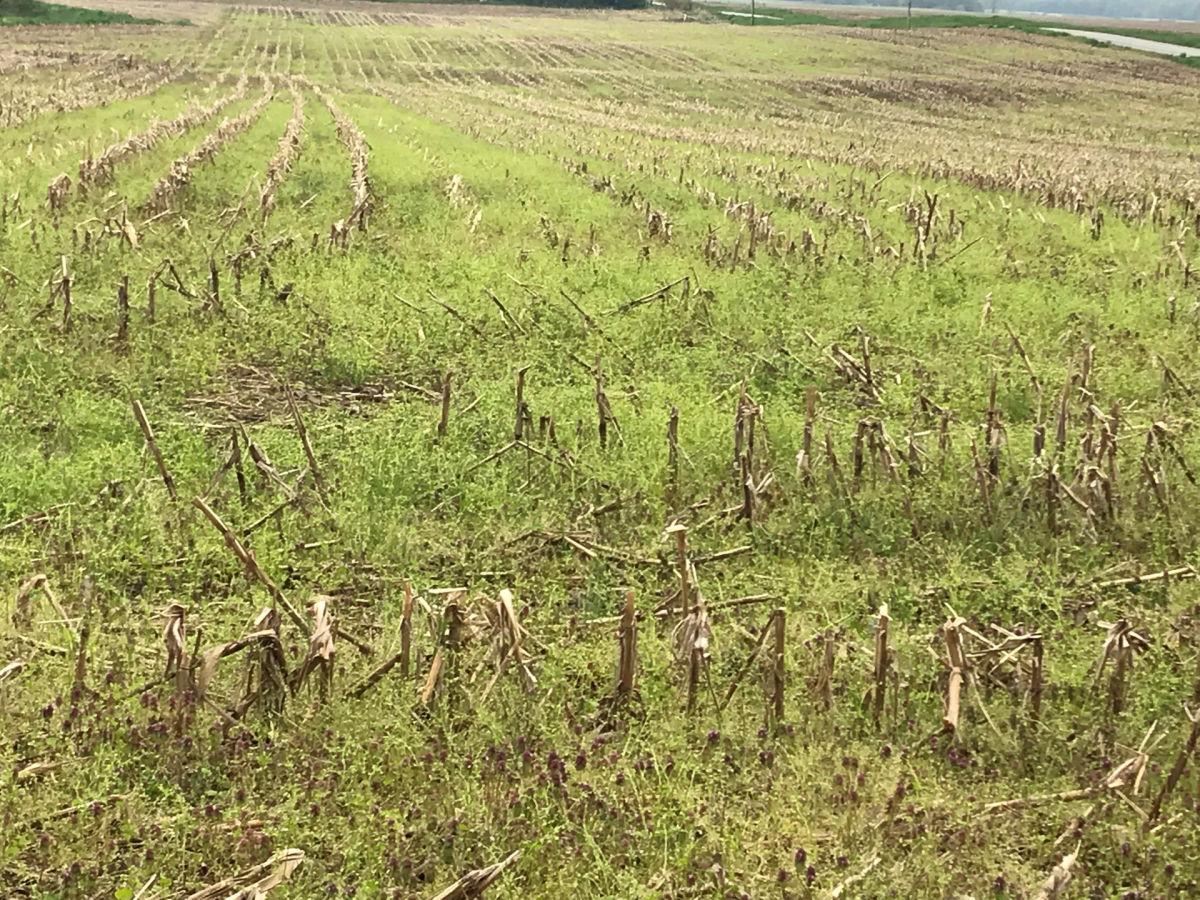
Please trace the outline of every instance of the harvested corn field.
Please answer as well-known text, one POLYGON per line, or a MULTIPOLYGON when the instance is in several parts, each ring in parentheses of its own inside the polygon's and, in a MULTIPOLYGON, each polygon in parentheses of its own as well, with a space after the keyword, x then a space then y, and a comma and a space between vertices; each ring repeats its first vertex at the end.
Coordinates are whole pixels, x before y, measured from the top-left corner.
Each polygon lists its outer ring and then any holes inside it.
POLYGON ((42 898, 369 897, 1188 897, 1198 890, 1200 411, 1200 69, 1034 33, 978 29, 737 28, 664 11, 617 13, 348 2, 317 7, 185 4, 192 26, 9 27, 0 61, 0 893, 42 898))

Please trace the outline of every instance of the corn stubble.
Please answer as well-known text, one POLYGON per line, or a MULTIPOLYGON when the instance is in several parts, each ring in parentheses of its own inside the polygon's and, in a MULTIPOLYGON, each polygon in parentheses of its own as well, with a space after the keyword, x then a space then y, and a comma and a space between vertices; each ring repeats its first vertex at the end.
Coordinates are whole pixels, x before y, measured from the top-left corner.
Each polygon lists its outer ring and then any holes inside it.
POLYGON ((1158 134, 1186 134, 1200 91, 1188 69, 1012 33, 802 34, 821 74, 795 67, 795 33, 669 22, 332 7, 249 7, 223 17, 174 63, 149 61, 158 33, 96 36, 128 51, 0 50, 0 77, 23 79, 0 102, 15 189, 0 192, 3 438, 12 448, 0 524, 10 589, 0 650, 0 716, 13 777, 1 783, 0 893, 197 899, 375 892, 407 897, 696 895, 747 896, 1067 896, 1126 883, 1165 898, 1195 890, 1192 771, 1200 738, 1196 600, 1198 208, 1192 158, 1158 134), (164 86, 176 115, 91 109, 97 99, 134 99, 164 86), (36 115, 61 128, 50 147, 21 125, 36 115), (282 130, 262 142, 254 125, 270 114, 282 130))

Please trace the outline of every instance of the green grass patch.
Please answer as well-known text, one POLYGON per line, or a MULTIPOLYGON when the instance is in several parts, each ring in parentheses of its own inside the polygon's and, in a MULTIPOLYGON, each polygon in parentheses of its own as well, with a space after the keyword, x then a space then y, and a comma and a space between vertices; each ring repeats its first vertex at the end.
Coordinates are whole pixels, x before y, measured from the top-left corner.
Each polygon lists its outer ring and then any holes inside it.
MULTIPOLYGON (((40 0, 8 0, 0 6, 0 26, 19 25, 94 25, 117 24, 163 24, 160 20, 137 17, 124 13, 97 10, 44 2, 40 0)), ((177 20, 172 24, 191 24, 186 20, 177 20)))

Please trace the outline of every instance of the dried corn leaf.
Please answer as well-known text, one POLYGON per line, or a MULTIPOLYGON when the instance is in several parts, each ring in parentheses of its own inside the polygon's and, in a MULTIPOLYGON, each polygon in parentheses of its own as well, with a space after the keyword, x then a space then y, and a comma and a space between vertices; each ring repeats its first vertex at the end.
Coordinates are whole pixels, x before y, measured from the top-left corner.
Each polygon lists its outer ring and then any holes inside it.
POLYGON ((463 876, 457 881, 436 895, 432 900, 467 900, 481 896, 484 890, 497 880, 506 868, 520 857, 522 851, 518 850, 502 861, 470 872, 463 876))
POLYGON ((1066 889, 1072 879, 1072 869, 1077 856, 1077 851, 1066 856, 1052 871, 1036 895, 1034 900, 1050 900, 1061 895, 1066 889))
POLYGON ((187 896, 184 900, 262 900, 272 890, 288 879, 305 858, 304 852, 294 847, 274 853, 269 859, 238 874, 187 896))

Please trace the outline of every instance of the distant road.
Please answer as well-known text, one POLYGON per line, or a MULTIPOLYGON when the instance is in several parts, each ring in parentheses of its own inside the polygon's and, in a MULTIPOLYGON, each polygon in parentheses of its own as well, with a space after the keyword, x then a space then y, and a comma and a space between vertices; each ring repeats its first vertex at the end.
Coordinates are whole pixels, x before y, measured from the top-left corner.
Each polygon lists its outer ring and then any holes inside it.
MULTIPOLYGON (((1200 32, 1200 21, 1186 21, 1155 19, 1123 19, 1095 16, 1058 14, 1008 10, 997 7, 995 14, 1023 18, 1045 25, 1054 24, 1135 28, 1150 30, 1164 30, 1193 33, 1200 32)), ((795 0, 756 0, 759 6, 784 8, 797 12, 808 12, 851 20, 861 18, 875 18, 887 16, 904 17, 907 13, 906 7, 846 5, 795 0)), ((977 15, 985 17, 992 15, 990 10, 983 13, 968 13, 940 8, 924 7, 914 4, 913 15, 977 15)), ((750 0, 721 0, 730 5, 750 5, 750 0)))
POLYGON ((1123 35, 1062 28, 1046 28, 1047 31, 1090 39, 1130 49, 1160 54, 1170 56, 1179 56, 1200 57, 1200 49, 1123 35))

